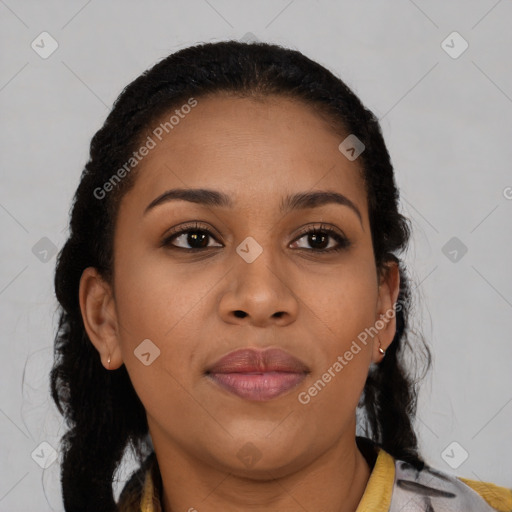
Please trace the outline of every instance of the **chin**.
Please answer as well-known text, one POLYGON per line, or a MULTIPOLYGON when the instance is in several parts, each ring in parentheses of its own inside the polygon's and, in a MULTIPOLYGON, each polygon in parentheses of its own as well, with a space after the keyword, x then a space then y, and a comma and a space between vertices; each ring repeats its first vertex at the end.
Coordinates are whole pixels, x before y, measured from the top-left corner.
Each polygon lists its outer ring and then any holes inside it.
POLYGON ((294 473, 311 462, 312 452, 305 446, 302 452, 298 449, 297 443, 291 443, 288 438, 288 443, 272 442, 269 437, 264 440, 233 442, 233 448, 228 448, 220 453, 221 458, 215 457, 223 470, 239 477, 262 481, 274 480, 294 473), (226 458, 226 454, 231 452, 235 456, 226 458))

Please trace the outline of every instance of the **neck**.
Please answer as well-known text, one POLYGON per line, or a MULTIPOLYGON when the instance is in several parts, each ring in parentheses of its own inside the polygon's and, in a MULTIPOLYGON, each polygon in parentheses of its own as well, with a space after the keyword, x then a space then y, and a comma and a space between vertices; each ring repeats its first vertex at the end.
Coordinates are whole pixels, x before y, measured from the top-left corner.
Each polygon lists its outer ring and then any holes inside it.
POLYGON ((273 511, 286 512, 295 512, 301 510, 321 510, 327 512, 355 512, 363 494, 370 475, 370 467, 357 447, 354 427, 354 435, 341 437, 335 446, 304 467, 276 476, 269 470, 267 478, 258 477, 254 479, 212 467, 194 458, 166 440, 160 439, 158 433, 151 432, 163 483, 162 502, 162 512, 188 511, 193 512, 212 512, 220 510, 227 512, 237 512, 241 510, 253 512, 273 511))

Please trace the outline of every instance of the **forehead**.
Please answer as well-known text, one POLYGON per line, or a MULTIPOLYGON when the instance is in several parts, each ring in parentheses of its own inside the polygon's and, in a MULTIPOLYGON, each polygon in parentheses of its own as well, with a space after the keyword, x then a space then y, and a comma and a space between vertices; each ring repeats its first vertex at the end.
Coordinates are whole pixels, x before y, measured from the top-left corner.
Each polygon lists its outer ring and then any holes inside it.
POLYGON ((169 188, 204 188, 221 190, 232 196, 236 204, 238 197, 246 205, 252 200, 269 207, 274 202, 278 203, 284 195, 315 190, 338 191, 348 196, 364 212, 366 208, 366 194, 359 161, 349 161, 337 148, 347 134, 338 133, 314 107, 297 100, 276 96, 261 98, 241 98, 226 94, 197 98, 195 107, 181 111, 179 106, 162 115, 148 133, 153 147, 139 164, 134 188, 127 194, 129 202, 140 201, 139 208, 145 208, 150 201, 169 188))

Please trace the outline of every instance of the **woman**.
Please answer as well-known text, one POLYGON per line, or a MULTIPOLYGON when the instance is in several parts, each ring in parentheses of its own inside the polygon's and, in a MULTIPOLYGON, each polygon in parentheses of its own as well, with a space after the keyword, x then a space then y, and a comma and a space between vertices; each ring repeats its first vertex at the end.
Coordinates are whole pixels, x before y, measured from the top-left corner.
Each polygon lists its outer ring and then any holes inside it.
POLYGON ((75 197, 68 240, 59 256, 55 279, 56 294, 62 307, 52 377, 52 396, 71 426, 63 441, 62 488, 67 511, 285 511, 512 510, 512 490, 456 478, 428 467, 420 456, 413 424, 416 405, 415 377, 403 360, 407 348, 429 367, 431 355, 421 339, 412 341, 408 333, 409 290, 405 267, 396 254, 406 247, 410 233, 407 221, 399 212, 393 169, 377 121, 342 81, 298 52, 272 45, 224 42, 187 48, 168 57, 127 86, 91 143, 91 153, 75 197), (126 449, 133 448, 141 463, 116 502, 111 485, 126 449), (356 424, 366 435, 356 436, 356 424))

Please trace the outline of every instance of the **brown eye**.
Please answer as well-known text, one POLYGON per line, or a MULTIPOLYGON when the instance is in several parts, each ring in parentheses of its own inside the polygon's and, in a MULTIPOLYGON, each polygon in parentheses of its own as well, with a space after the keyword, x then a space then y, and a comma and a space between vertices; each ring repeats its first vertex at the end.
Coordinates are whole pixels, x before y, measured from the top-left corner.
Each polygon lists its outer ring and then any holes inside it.
POLYGON ((300 249, 305 249, 309 251, 319 252, 323 252, 325 253, 333 251, 338 251, 350 247, 350 241, 345 237, 332 229, 319 227, 319 228, 308 229, 302 232, 300 237, 293 242, 295 245, 300 240, 305 239, 305 243, 310 245, 310 250, 306 247, 297 247, 300 249))
POLYGON ((162 241, 161 246, 174 248, 182 250, 197 251, 208 249, 212 247, 221 247, 221 244, 215 245, 210 245, 210 241, 217 241, 213 235, 208 229, 201 228, 196 224, 192 226, 185 226, 172 233, 162 241))

